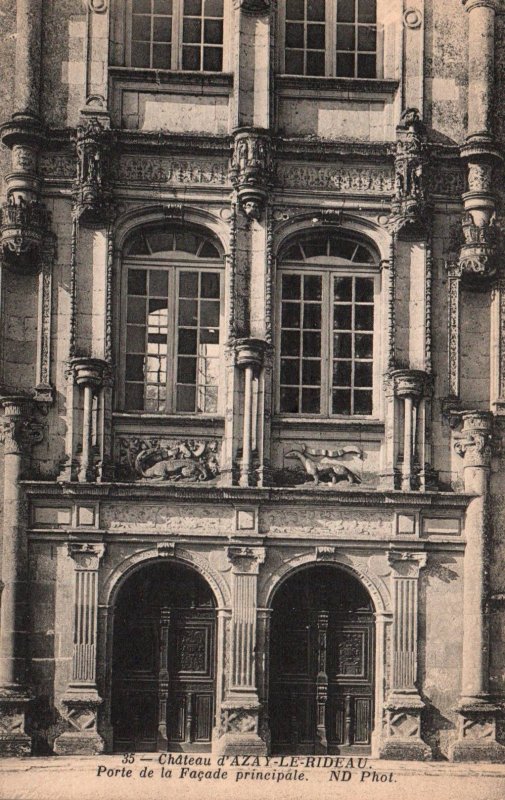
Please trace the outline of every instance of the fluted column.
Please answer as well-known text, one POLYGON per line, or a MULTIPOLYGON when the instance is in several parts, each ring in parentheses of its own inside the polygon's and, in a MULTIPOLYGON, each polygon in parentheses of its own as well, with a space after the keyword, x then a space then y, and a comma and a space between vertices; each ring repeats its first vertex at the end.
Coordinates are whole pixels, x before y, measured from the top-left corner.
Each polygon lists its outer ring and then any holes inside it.
POLYGON ((259 568, 265 558, 265 551, 263 547, 249 546, 230 546, 228 550, 228 557, 232 566, 232 593, 231 650, 229 684, 228 695, 221 707, 220 739, 218 745, 219 752, 230 754, 266 754, 266 743, 258 736, 260 707, 258 696, 256 673, 257 606, 257 584, 259 568))
POLYGON ((25 712, 30 696, 26 686, 25 661, 27 604, 28 600, 27 579, 25 520, 23 514, 23 495, 21 481, 24 455, 31 438, 30 416, 31 404, 26 398, 13 396, 0 399, 0 404, 3 408, 2 428, 0 432, 4 450, 3 511, 2 564, 1 578, 2 584, 0 627, 0 755, 29 755, 32 741, 25 731, 25 712))
POLYGON ((489 543, 489 480, 493 443, 493 416, 490 412, 478 411, 468 411, 463 413, 462 437, 455 442, 456 451, 464 458, 465 492, 473 497, 468 506, 465 521, 466 546, 464 559, 463 632, 462 684, 460 701, 457 709, 459 716, 457 739, 450 749, 450 759, 457 761, 505 761, 505 748, 496 742, 496 721, 500 711, 489 699, 489 636, 487 604, 487 558, 489 543))
POLYGON ((417 685, 418 655, 418 588, 420 571, 426 564, 427 557, 425 553, 392 551, 389 555, 389 560, 392 567, 393 621, 392 644, 392 661, 390 691, 385 707, 386 713, 386 736, 381 748, 381 757, 388 758, 423 760, 431 758, 431 750, 421 737, 421 714, 424 707, 417 685))
POLYGON ((98 573, 100 561, 105 551, 105 544, 98 542, 85 542, 75 541, 68 544, 68 554, 73 559, 75 575, 73 618, 73 643, 72 676, 62 702, 65 710, 64 715, 70 728, 55 740, 54 749, 58 754, 95 754, 103 751, 103 741, 97 730, 97 710, 102 701, 96 687, 97 623, 98 617, 98 573))

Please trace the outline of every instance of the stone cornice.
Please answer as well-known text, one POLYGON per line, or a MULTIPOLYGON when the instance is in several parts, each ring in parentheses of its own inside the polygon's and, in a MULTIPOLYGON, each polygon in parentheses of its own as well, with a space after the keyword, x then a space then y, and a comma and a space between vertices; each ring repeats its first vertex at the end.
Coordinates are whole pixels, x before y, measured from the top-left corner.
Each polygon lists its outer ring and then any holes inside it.
POLYGON ((151 485, 128 483, 111 483, 89 484, 73 482, 23 481, 22 484, 28 497, 32 499, 125 500, 135 500, 172 502, 195 503, 223 503, 232 505, 237 502, 260 503, 266 505, 293 505, 302 504, 340 506, 375 509, 383 507, 392 509, 396 507, 465 509, 474 495, 446 493, 383 491, 341 491, 330 489, 318 490, 298 488, 290 489, 271 487, 233 487, 169 486, 165 484, 151 485))

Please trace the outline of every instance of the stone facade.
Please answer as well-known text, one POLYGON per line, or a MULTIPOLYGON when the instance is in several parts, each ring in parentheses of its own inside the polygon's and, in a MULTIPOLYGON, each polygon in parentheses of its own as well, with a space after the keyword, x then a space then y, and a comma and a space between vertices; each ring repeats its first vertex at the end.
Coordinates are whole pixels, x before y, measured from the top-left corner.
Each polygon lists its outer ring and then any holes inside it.
MULTIPOLYGON (((216 753, 367 752, 383 758, 504 761, 504 544, 505 289, 502 206, 503 109, 495 102, 503 77, 505 10, 499 0, 381 1, 368 3, 377 49, 374 77, 287 75, 287 13, 283 2, 224 2, 222 71, 183 70, 174 53, 170 69, 132 65, 132 40, 122 1, 7 2, 2 13, 0 292, 1 521, 0 754, 92 754, 124 747, 211 750, 216 753), (344 623, 310 584, 308 689, 283 684, 276 646, 280 597, 293 579, 306 574, 332 580, 357 598, 344 623), (122 730, 117 698, 146 689, 121 649, 129 635, 139 653, 154 641, 154 678, 122 730), (127 625, 128 586, 153 592, 158 616, 127 625), (296 365, 279 332, 300 330, 300 308, 324 321, 307 325, 296 365), (319 285, 315 295, 282 295, 285 275, 319 285), (188 602, 182 615, 160 577, 187 585, 188 602), (194 352, 179 344, 195 330, 203 337, 194 352), (339 371, 345 361, 354 376, 342 387, 339 371), (337 325, 337 308, 349 308, 349 323, 337 325), (203 323, 214 302, 220 320, 203 323), (156 381, 146 365, 156 351, 156 381), (182 279, 201 288, 184 295, 182 279), (341 279, 353 294, 337 294, 341 279), (147 351, 138 350, 148 325, 147 351), (148 717, 155 733, 141 732, 148 717)), ((148 19, 150 1, 134 5, 148 19)))

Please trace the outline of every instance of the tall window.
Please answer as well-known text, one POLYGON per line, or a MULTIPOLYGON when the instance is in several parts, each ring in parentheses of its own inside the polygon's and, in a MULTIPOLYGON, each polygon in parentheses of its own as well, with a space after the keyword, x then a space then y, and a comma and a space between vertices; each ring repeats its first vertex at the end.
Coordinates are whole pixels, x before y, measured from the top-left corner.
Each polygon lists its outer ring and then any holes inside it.
POLYGON ((160 413, 180 412, 213 413, 218 412, 218 391, 220 364, 220 340, 222 293, 221 254, 217 242, 212 238, 191 230, 173 226, 169 228, 149 228, 140 230, 127 241, 124 251, 124 315, 126 324, 122 326, 124 363, 124 410, 160 413))
POLYGON ((192 71, 222 71, 223 67, 224 0, 130 0, 130 34, 127 38, 127 62, 129 66, 137 67, 192 71))
POLYGON ((373 396, 375 301, 377 278, 373 268, 376 261, 372 252, 360 242, 334 234, 311 233, 287 247, 280 259, 279 280, 280 331, 279 354, 279 389, 278 408, 281 413, 313 415, 373 415, 373 396))
POLYGON ((284 73, 294 75, 372 78, 377 77, 377 35, 376 0, 285 0, 284 39, 284 73))

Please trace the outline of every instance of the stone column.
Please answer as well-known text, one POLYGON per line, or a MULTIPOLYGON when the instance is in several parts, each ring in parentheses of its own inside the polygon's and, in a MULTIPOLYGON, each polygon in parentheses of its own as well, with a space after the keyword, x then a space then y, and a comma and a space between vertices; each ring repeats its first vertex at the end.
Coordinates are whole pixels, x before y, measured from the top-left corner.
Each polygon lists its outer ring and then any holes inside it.
POLYGON ((462 438, 455 443, 456 450, 465 460, 464 472, 465 492, 473 497, 468 506, 465 521, 466 546, 464 560, 463 631, 462 687, 460 701, 457 708, 459 719, 457 739, 452 745, 449 752, 450 759, 456 761, 505 761, 505 747, 496 741, 496 722, 501 710, 489 700, 489 638, 487 604, 487 563, 489 543, 489 483, 493 438, 493 416, 490 412, 478 411, 467 411, 462 414, 462 438))
POLYGON ((30 695, 25 680, 26 617, 28 600, 24 503, 21 485, 24 452, 30 437, 30 401, 25 398, 12 396, 0 399, 4 411, 1 437, 4 447, 3 528, 1 579, 2 583, 0 633, 0 755, 28 755, 31 749, 31 740, 25 731, 25 714, 30 695))
POLYGON ((496 0, 462 0, 463 5, 468 14, 469 49, 468 60, 468 74, 469 78, 468 101, 468 136, 490 131, 493 108, 494 62, 494 40, 496 0))
POLYGON ((254 485, 253 466, 253 444, 256 440, 257 426, 257 418, 258 408, 254 414, 253 391, 253 380, 258 377, 262 367, 266 342, 254 339, 243 339, 237 341, 235 346, 236 358, 236 365, 244 374, 243 417, 242 456, 240 470, 239 485, 246 486, 254 485))
POLYGON ((385 736, 380 751, 380 757, 405 760, 425 760, 431 758, 431 750, 421 737, 421 715, 424 705, 417 686, 418 638, 418 587, 420 570, 425 566, 427 557, 425 553, 391 551, 389 555, 389 560, 392 567, 393 621, 391 686, 385 707, 386 715, 386 725, 385 736))
MULTIPOLYGON (((396 370, 391 373, 394 383, 395 397, 401 400, 404 406, 403 443, 403 460, 401 466, 401 489, 408 492, 417 487, 417 480, 415 459, 418 442, 417 437, 417 407, 424 394, 427 381, 427 376, 425 372, 418 370, 396 370)), ((424 468, 424 465, 416 465, 420 468, 424 468)))
POLYGON ((65 711, 64 715, 70 728, 56 739, 54 745, 55 752, 62 754, 85 754, 90 755, 102 752, 104 748, 103 740, 97 730, 97 712, 102 700, 98 694, 96 680, 97 627, 98 611, 98 574, 100 561, 105 551, 105 544, 98 542, 81 542, 75 541, 68 544, 68 554, 74 560, 75 572, 74 606, 73 611, 73 639, 74 643, 71 680, 62 701, 65 711))
POLYGON ((265 558, 265 551, 263 547, 251 546, 230 546, 228 550, 228 557, 232 565, 232 592, 231 653, 228 695, 221 707, 220 739, 218 743, 219 752, 230 755, 239 754, 251 754, 262 755, 266 754, 266 745, 259 735, 259 718, 260 706, 258 696, 256 672, 257 618, 257 584, 259 568, 265 558))

